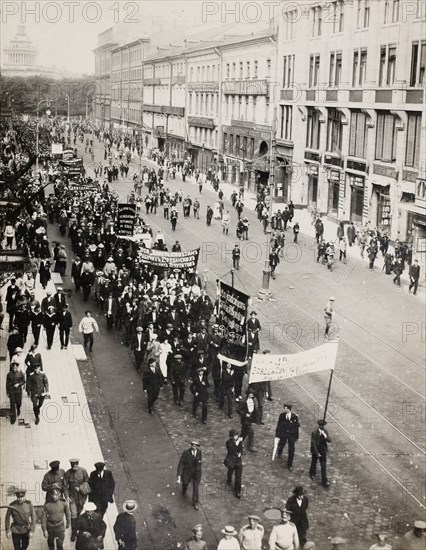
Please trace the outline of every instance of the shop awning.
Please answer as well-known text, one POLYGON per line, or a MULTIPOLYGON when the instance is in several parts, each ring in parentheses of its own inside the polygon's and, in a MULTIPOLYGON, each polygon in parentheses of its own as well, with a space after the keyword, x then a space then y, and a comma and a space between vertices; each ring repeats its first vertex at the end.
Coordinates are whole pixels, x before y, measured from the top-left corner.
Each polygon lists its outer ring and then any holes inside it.
POLYGON ((264 155, 253 159, 252 164, 252 169, 265 172, 269 172, 270 168, 270 157, 269 153, 264 155))
POLYGON ((401 202, 398 204, 398 208, 402 210, 408 211, 414 213, 414 214, 424 216, 426 219, 426 207, 422 207, 411 202, 401 202))

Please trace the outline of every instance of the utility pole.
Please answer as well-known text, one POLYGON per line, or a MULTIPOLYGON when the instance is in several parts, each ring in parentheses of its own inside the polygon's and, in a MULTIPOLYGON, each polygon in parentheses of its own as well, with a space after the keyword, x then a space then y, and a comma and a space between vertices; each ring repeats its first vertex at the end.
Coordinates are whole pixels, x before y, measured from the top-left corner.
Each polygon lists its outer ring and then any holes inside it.
POLYGON ((271 129, 270 150, 270 161, 269 186, 269 200, 268 225, 266 232, 266 252, 265 265, 263 270, 262 287, 258 293, 258 299, 272 299, 272 293, 269 287, 271 275, 270 261, 269 260, 270 252, 271 234, 272 230, 270 226, 273 213, 273 198, 275 187, 275 166, 276 144, 276 123, 277 109, 275 105, 274 109, 271 129))

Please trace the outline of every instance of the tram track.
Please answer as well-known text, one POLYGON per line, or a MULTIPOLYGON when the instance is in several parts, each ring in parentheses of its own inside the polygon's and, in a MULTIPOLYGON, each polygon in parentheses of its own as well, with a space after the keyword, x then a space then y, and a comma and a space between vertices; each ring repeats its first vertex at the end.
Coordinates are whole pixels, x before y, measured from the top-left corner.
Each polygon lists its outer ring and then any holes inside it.
MULTIPOLYGON (((390 470, 384 463, 377 458, 377 453, 371 452, 362 441, 352 433, 346 427, 336 416, 329 412, 329 416, 349 439, 353 442, 388 476, 392 479, 394 483, 420 507, 425 510, 425 504, 405 485, 390 470)), ((355 398, 372 412, 401 438, 419 452, 422 458, 426 455, 425 449, 420 446, 408 436, 401 431, 397 426, 335 374, 333 378, 355 398)), ((348 316, 337 312, 358 328, 364 330, 407 360, 424 369, 422 365, 390 344, 384 339, 359 324, 348 316)), ((408 390, 424 400, 424 395, 407 384, 397 376, 381 366, 378 362, 368 356, 361 349, 356 349, 357 353, 363 354, 367 359, 408 390)), ((293 383, 314 403, 323 409, 321 404, 305 386, 293 378, 293 383)), ((171 240, 175 240, 173 234, 162 228, 160 224, 150 217, 150 224, 160 228, 165 236, 171 240)), ((321 301, 315 295, 287 277, 283 276, 290 283, 296 286, 302 291, 307 292, 315 301, 321 301)), ((195 238, 199 239, 199 234, 180 221, 179 226, 185 227, 185 230, 193 234, 195 238)), ((301 310, 303 315, 313 317, 305 310, 293 301, 289 300, 292 306, 301 310)), ((298 341, 290 339, 292 344, 302 351, 306 349, 298 341)), ((133 187, 131 182, 124 180, 116 182, 129 188, 133 187)), ((273 321, 258 308, 258 312, 268 323, 273 321)), ((209 266, 210 271, 218 278, 222 276, 209 266)), ((122 198, 127 198, 119 190, 115 188, 122 198)), ((218 233, 218 239, 224 239, 223 235, 218 233)), ((347 345, 352 346, 346 339, 342 339, 347 345)), ((221 257, 228 254, 221 252, 221 257)), ((211 227, 214 233, 216 228, 211 227)), ((250 278, 254 276, 249 272, 250 278)), ((406 453, 411 457, 411 453, 406 453)))

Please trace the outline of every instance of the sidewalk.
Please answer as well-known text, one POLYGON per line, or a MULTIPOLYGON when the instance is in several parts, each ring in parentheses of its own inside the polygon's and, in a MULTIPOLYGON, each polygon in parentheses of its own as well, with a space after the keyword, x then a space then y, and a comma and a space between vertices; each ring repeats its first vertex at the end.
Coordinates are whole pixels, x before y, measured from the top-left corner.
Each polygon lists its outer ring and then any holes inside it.
MULTIPOLYGON (((18 486, 27 490, 26 498, 32 502, 36 509, 38 524, 29 548, 40 550, 47 547, 47 541, 43 535, 40 524, 41 509, 45 501, 45 494, 41 489, 41 482, 45 473, 49 470, 48 464, 53 460, 60 460, 60 467, 66 471, 70 468, 69 459, 73 457, 80 458, 80 466, 84 467, 89 473, 94 470, 94 464, 99 461, 105 462, 89 409, 76 360, 85 360, 86 356, 83 347, 79 344, 69 346, 67 350, 60 350, 59 338, 57 333, 51 350, 47 351, 46 344, 42 333, 40 340, 39 351, 42 355, 44 371, 48 378, 50 399, 46 399, 41 411, 41 420, 39 426, 35 425, 31 401, 24 390, 21 417, 15 425, 11 425, 9 417, 3 416, 0 422, 2 491, 2 506, 7 505, 16 498, 13 494, 14 487, 18 486)), ((107 530, 104 541, 105 550, 112 550, 116 548, 113 527, 117 513, 116 503, 110 504, 104 519, 107 524, 107 530)), ((6 395, 5 382, 9 366, 9 357, 0 361, 1 393, 2 410, 9 409, 9 401, 6 395)), ((1 513, 1 530, 2 550, 13 550, 12 540, 5 537, 4 529, 5 509, 1 513)), ((7 351, 6 344, 8 336, 8 316, 6 313, 1 336, 2 357, 7 351)), ((75 543, 70 543, 70 530, 67 530, 64 545, 65 550, 75 549, 75 543)), ((30 328, 24 351, 25 357, 33 340, 30 328)), ((39 284, 36 288, 36 297, 40 302, 45 294, 39 284)), ((51 281, 47 289, 55 293, 55 284, 51 281)), ((4 300, 5 287, 0 292, 4 300)))

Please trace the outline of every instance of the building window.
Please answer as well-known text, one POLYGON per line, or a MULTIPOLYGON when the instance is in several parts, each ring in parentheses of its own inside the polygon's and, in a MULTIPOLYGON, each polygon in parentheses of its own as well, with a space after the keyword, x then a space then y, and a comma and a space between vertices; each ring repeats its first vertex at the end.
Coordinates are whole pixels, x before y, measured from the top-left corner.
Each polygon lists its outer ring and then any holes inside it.
POLYGON ((257 79, 258 77, 258 62, 256 59, 254 62, 254 78, 257 79))
POLYGON ((328 109, 328 115, 327 138, 327 151, 341 153, 342 137, 343 127, 341 117, 342 119, 342 115, 340 111, 336 109, 328 109))
POLYGON ((417 41, 412 43, 411 69, 410 72, 410 86, 422 85, 424 82, 426 59, 426 41, 417 41))
POLYGON ((342 67, 342 52, 332 52, 330 55, 329 86, 337 86, 340 84, 342 67))
POLYGON ((395 117, 389 113, 378 112, 377 117, 376 142, 375 151, 375 159, 384 162, 393 162, 396 158, 396 126, 395 117))
POLYGON ((381 46, 380 53, 379 80, 379 86, 392 86, 395 80, 396 58, 396 46, 389 45, 387 46, 381 46))
POLYGON ((313 87, 317 85, 318 83, 319 72, 320 66, 320 57, 317 53, 317 55, 311 55, 310 58, 309 79, 309 87, 313 87))
POLYGON ((240 62, 239 65, 239 78, 242 79, 243 79, 244 75, 243 74, 243 62, 240 62))
POLYGON ((234 153, 234 135, 232 134, 230 134, 229 139, 229 154, 233 155, 234 153))
POLYGON ((266 61, 266 78, 270 78, 271 76, 271 60, 269 57, 266 61))
POLYGON ((268 123, 269 119, 270 103, 270 99, 267 95, 265 98, 265 120, 264 118, 265 123, 268 123))
POLYGON ((338 0, 332 3, 333 13, 333 33, 343 32, 344 28, 344 5, 343 0, 338 0))
POLYGON ((392 23, 398 22, 399 21, 400 5, 400 0, 392 0, 392 23))
POLYGON ((319 149, 320 133, 320 128, 319 113, 316 109, 309 107, 308 109, 307 124, 307 128, 306 147, 312 149, 319 149))
POLYGON ((251 75, 250 72, 250 61, 247 61, 246 64, 246 79, 249 79, 251 75))
POLYGON ((225 131, 223 134, 223 144, 222 148, 224 153, 228 153, 228 135, 225 131))
POLYGON ((235 79, 236 77, 236 65, 235 61, 232 65, 232 78, 235 79))
POLYGON ((406 144, 405 165, 409 167, 418 168, 419 164, 420 147, 421 127, 421 114, 417 113, 415 114, 408 114, 407 129, 406 144))
POLYGON ((292 139, 292 106, 286 105, 281 105, 281 136, 279 136, 283 139, 290 140, 292 139))
POLYGON ((363 113, 359 111, 353 111, 351 114, 350 133, 349 140, 349 155, 361 158, 366 158, 367 130, 367 116, 363 113))
POLYGON ((253 96, 253 120, 255 123, 256 119, 256 113, 257 101, 257 97, 255 96, 253 96))
POLYGON ((229 80, 230 78, 230 65, 228 62, 226 65, 226 79, 229 80))
POLYGON ((364 86, 366 77, 367 55, 367 50, 363 48, 363 49, 354 51, 353 64, 352 85, 353 87, 364 86))
POLYGON ((225 98, 225 118, 228 118, 229 116, 229 104, 230 96, 227 95, 225 98))
POLYGON ((321 36, 322 28, 322 8, 318 6, 313 8, 312 7, 311 13, 312 11, 312 18, 313 22, 312 31, 312 36, 314 37, 321 36))
POLYGON ((189 112, 192 113, 193 101, 193 95, 191 92, 189 95, 189 112))
POLYGON ((294 23, 297 19, 297 10, 292 10, 283 13, 284 22, 285 28, 285 39, 288 40, 292 40, 294 37, 294 23))
POLYGON ((294 71, 295 59, 295 55, 287 55, 289 56, 284 56, 283 61, 283 87, 289 87, 294 85, 294 71))

